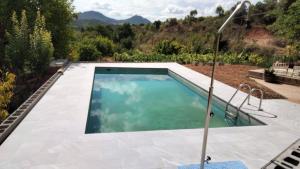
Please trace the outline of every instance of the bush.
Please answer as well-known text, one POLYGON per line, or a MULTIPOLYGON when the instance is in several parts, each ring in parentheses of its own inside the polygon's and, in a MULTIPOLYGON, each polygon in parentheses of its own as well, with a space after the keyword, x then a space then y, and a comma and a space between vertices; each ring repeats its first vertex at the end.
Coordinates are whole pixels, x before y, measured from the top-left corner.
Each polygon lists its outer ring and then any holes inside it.
MULTIPOLYGON (((140 52, 132 51, 134 52, 115 53, 114 56, 114 60, 116 61, 127 62, 176 62, 182 64, 197 64, 202 63, 204 64, 211 63, 213 60, 214 55, 212 53, 204 54, 196 54, 184 53, 167 55, 158 53, 150 54, 144 54, 140 52)), ((259 55, 254 54, 250 55, 241 53, 242 54, 230 53, 223 53, 225 54, 220 54, 217 58, 217 62, 220 62, 230 64, 251 64, 261 66, 268 67, 272 62, 266 58, 259 55)))
POLYGON ((211 54, 202 55, 200 54, 193 54, 185 53, 176 55, 174 54, 175 55, 155 54, 145 54, 137 52, 130 53, 126 52, 123 53, 115 53, 114 55, 114 59, 115 61, 128 62, 177 62, 181 64, 188 64, 207 63, 211 61, 212 61, 213 55, 211 54))
POLYGON ((75 43, 71 45, 70 52, 68 59, 71 61, 78 61, 79 59, 79 48, 80 48, 78 43, 75 43))
POLYGON ((94 44, 98 51, 102 53, 102 55, 107 56, 111 56, 114 52, 115 45, 114 44, 110 39, 104 37, 98 36, 99 37, 95 37, 97 38, 90 43, 93 43, 94 44))
POLYGON ((177 25, 178 25, 177 19, 175 18, 169 18, 171 19, 167 19, 166 23, 168 24, 165 26, 170 27, 177 25))
POLYGON ((200 38, 194 38, 189 41, 191 41, 190 46, 190 52, 193 53, 203 53, 205 49, 204 45, 200 38))
POLYGON ((99 52, 93 44, 82 44, 79 49, 79 60, 82 61, 93 61, 97 60, 97 58, 101 57, 101 52, 99 52))
POLYGON ((121 47, 125 48, 126 49, 132 49, 133 47, 133 39, 130 37, 126 38, 120 40, 121 47))
POLYGON ((178 42, 174 41, 166 40, 164 40, 160 42, 155 46, 155 49, 154 49, 156 53, 161 54, 170 55, 175 54, 179 54, 182 48, 182 47, 178 42))
POLYGON ((5 73, 0 70, 0 122, 4 120, 8 115, 8 113, 7 109, 10 102, 13 96, 13 91, 15 83, 15 75, 11 73, 5 73))
POLYGON ((264 58, 256 54, 250 54, 249 59, 249 63, 257 66, 262 65, 264 62, 264 58))
POLYGON ((229 64, 242 64, 247 63, 247 55, 242 54, 244 53, 239 54, 233 53, 225 53, 224 55, 223 53, 222 60, 223 62, 229 64))

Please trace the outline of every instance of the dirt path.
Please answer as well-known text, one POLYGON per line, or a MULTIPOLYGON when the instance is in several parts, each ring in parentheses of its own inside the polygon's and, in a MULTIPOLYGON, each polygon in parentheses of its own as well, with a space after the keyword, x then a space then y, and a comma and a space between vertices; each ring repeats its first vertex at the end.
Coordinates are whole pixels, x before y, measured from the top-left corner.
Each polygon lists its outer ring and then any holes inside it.
MULTIPOLYGON (((222 66, 218 66, 216 67, 216 71, 215 78, 220 81, 233 87, 236 88, 238 87, 240 83, 246 83, 253 87, 262 89, 264 92, 264 99, 284 99, 285 97, 266 87, 249 78, 248 75, 248 70, 257 69, 258 69, 258 67, 245 65, 224 65, 222 66)), ((207 66, 207 65, 203 66, 185 65, 185 66, 203 74, 210 76, 211 70, 211 66, 207 66)), ((257 97, 256 93, 253 95, 257 97)))

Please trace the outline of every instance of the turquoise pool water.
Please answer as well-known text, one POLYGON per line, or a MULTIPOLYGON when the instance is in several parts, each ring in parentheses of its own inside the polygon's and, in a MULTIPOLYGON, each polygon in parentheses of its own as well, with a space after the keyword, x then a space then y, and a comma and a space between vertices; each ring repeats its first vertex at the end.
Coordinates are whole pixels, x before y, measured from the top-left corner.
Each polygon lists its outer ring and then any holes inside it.
MULTIPOLYGON (((95 73, 89 112, 86 127, 86 133, 101 133, 114 132, 137 131, 159 130, 178 129, 182 129, 203 128, 207 101, 207 96, 205 92, 197 92, 184 82, 178 80, 178 78, 172 77, 167 69, 147 69, 97 68, 95 73)), ((220 105, 214 104, 212 110, 215 115, 211 120, 210 127, 227 127, 229 126, 224 119, 224 107, 220 105)), ((245 119, 245 122, 241 121, 238 125, 249 125, 245 119)))

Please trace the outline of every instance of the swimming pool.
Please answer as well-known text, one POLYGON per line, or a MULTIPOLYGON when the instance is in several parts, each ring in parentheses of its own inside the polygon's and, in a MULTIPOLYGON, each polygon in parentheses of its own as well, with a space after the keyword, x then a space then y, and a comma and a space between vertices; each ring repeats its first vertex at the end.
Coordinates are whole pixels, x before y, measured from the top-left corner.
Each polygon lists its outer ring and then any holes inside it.
MULTIPOLYGON (((207 102, 207 92, 196 86, 168 69, 148 68, 95 68, 94 79, 85 133, 104 133, 115 132, 138 131, 161 130, 203 128, 207 102)), ((261 123, 248 115, 242 113, 236 124, 229 123, 224 117, 225 113, 224 103, 217 98, 214 98, 212 110, 215 116, 211 120, 210 127, 224 127, 239 126, 260 125, 261 123)))

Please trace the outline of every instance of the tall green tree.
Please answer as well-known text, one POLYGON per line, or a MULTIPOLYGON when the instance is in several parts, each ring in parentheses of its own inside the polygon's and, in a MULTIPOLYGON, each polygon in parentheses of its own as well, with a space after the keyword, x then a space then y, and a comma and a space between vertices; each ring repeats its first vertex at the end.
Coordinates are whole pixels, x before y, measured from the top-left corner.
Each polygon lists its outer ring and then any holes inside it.
POLYGON ((54 57, 57 58, 64 58, 69 54, 70 50, 70 42, 72 37, 73 31, 71 25, 72 22, 75 16, 74 11, 74 9, 72 5, 72 0, 44 0, 38 7, 41 11, 41 12, 45 17, 47 24, 46 23, 46 28, 51 32, 53 45, 55 49, 54 53, 54 57))
POLYGON ((154 21, 153 24, 154 25, 156 30, 159 30, 162 23, 160 20, 156 20, 158 21, 154 21))
POLYGON ((215 10, 216 14, 218 14, 219 18, 220 17, 224 16, 225 12, 222 6, 220 5, 216 8, 216 12, 215 10))
POLYGON ((39 10, 37 14, 36 20, 33 32, 30 36, 30 47, 32 52, 30 60, 30 67, 32 71, 38 74, 42 74, 46 72, 49 66, 50 61, 53 55, 54 50, 52 42, 51 34, 46 28, 45 19, 43 15, 42 17, 39 10))
POLYGON ((196 21, 196 15, 198 14, 197 10, 191 10, 189 15, 187 15, 183 21, 184 21, 184 23, 190 24, 195 21, 196 21))
POLYGON ((282 8, 278 10, 278 17, 274 24, 269 27, 275 32, 275 33, 288 39, 295 42, 299 42, 300 38, 300 18, 299 20, 300 12, 300 1, 298 0, 293 3, 290 4, 288 1, 286 4, 282 4, 282 8), (284 10, 287 6, 289 3, 288 10, 284 10))
POLYGON ((28 58, 30 57, 31 53, 29 49, 30 49, 29 37, 30 31, 28 26, 27 15, 26 17, 26 12, 27 11, 23 10, 21 15, 20 28, 21 42, 22 44, 21 48, 23 55, 24 56, 19 56, 23 58, 22 59, 25 71, 26 71, 28 58))
POLYGON ((129 49, 133 48, 133 40, 135 36, 135 34, 131 26, 132 25, 125 23, 127 24, 123 24, 123 25, 118 27, 115 33, 114 41, 115 39, 115 41, 120 43, 123 48, 129 49))
POLYGON ((5 51, 5 45, 7 44, 7 40, 6 33, 10 29, 13 24, 11 20, 11 17, 14 11, 15 11, 17 16, 20 16, 23 9, 28 11, 26 7, 29 1, 27 0, 0 0, 0 65, 7 67, 6 62, 4 65, 5 51))
MULTIPOLYGON (((5 43, 4 35, 1 31, 7 29, 11 23, 6 21, 10 19, 6 16, 11 16, 12 11, 16 11, 17 14, 20 14, 22 10, 27 10, 28 23, 30 30, 34 29, 36 15, 36 11, 40 10, 41 14, 45 17, 46 23, 46 27, 51 33, 53 44, 55 50, 54 54, 55 58, 65 58, 69 54, 70 44, 71 39, 73 35, 73 32, 71 26, 72 21, 75 16, 74 11, 72 4, 72 0, 0 0, 0 48, 4 48, 5 43)), ((0 57, 1 55, 1 49, 0 51, 0 57)))
POLYGON ((27 20, 26 13, 25 11, 22 11, 21 21, 20 22, 18 21, 16 13, 14 11, 11 20, 12 24, 11 28, 7 33, 8 44, 6 46, 5 50, 6 54, 6 58, 10 66, 9 67, 15 72, 19 74, 25 73, 24 72, 25 68, 26 64, 25 64, 27 59, 30 55, 29 48, 29 32, 27 20))
POLYGON ((194 17, 198 14, 197 10, 194 10, 190 11, 190 15, 192 18, 196 18, 194 17))
POLYGON ((0 3, 0 67, 4 66, 4 61, 5 55, 4 57, 5 52, 4 45, 5 27, 4 20, 5 20, 5 16, 6 12, 5 13, 6 2, 5 0, 1 0, 0 3))

